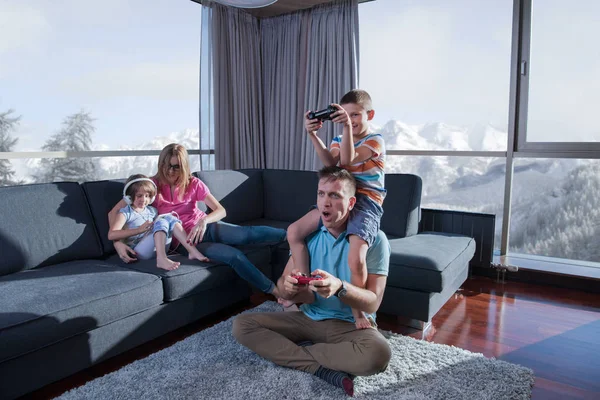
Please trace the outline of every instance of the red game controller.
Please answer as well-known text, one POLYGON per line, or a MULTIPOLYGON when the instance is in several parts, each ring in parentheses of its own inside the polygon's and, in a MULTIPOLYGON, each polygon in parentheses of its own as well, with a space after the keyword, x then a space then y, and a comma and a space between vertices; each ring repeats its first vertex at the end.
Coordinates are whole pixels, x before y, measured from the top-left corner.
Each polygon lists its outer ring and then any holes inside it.
POLYGON ((322 280, 324 279, 321 275, 309 276, 302 274, 300 275, 291 276, 296 279, 297 279, 298 283, 298 285, 306 285, 313 281, 318 280, 322 280))

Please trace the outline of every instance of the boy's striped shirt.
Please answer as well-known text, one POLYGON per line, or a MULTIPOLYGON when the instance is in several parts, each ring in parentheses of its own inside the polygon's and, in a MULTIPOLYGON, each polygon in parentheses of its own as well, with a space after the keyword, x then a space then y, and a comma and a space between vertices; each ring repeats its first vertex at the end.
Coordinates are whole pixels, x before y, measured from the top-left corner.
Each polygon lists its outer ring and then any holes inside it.
MULTIPOLYGON (((385 145, 381 134, 371 133, 353 144, 355 149, 361 146, 365 146, 373 152, 373 156, 366 160, 344 168, 353 174, 357 181, 357 192, 367 196, 378 204, 382 205, 386 194, 384 182, 385 154, 385 145)), ((329 148, 340 150, 342 138, 342 134, 341 136, 334 137, 329 148)))

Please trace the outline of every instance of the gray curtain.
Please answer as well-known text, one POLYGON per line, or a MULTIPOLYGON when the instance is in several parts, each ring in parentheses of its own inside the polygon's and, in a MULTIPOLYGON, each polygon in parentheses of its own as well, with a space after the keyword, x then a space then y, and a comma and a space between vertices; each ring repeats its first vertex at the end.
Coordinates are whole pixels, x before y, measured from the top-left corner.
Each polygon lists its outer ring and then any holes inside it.
MULTIPOLYGON (((201 67, 212 69, 209 74, 201 71, 200 96, 200 127, 208 127, 214 137, 215 161, 215 169, 256 168, 265 168, 265 161, 262 110, 262 89, 259 20, 242 10, 207 1, 203 5, 201 67)), ((200 137, 201 143, 203 138, 201 133, 200 137)))
MULTIPOLYGON (((295 13, 261 20, 262 53, 264 92, 266 164, 268 168, 316 170, 322 166, 304 129, 304 113, 308 110, 323 109, 333 102, 337 103, 346 92, 357 87, 358 79, 359 29, 357 0, 346 0, 333 2, 295 13)), ((327 121, 318 134, 328 146, 335 134, 341 134, 341 128, 327 121)))
MULTIPOLYGON (((213 134, 217 169, 238 168, 271 168, 316 170, 321 164, 304 129, 304 114, 306 110, 322 109, 333 102, 338 102, 343 94, 358 86, 358 0, 338 0, 295 13, 260 20, 241 10, 224 6, 208 1, 203 1, 200 101, 201 150, 213 134), (205 136, 205 128, 212 134, 205 136)), ((320 132, 320 138, 328 145, 335 134, 341 134, 341 129, 328 121, 320 132)))

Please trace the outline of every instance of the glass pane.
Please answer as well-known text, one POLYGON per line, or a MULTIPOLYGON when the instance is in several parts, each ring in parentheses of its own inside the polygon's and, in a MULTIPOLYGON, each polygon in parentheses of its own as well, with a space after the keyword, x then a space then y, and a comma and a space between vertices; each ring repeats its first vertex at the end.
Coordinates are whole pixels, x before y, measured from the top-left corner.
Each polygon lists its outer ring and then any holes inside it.
POLYGON ((485 213, 496 215, 494 248, 500 248, 505 176, 505 158, 458 157, 400 156, 387 156, 386 173, 409 173, 421 176, 423 183, 421 206, 426 208, 485 213))
MULTIPOLYGON (((57 181, 79 181, 77 182, 108 179, 125 179, 132 174, 144 174, 148 176, 154 175, 157 171, 158 156, 133 156, 131 157, 106 157, 72 158, 25 159, 9 160, 0 160, 8 162, 14 172, 12 184, 43 183, 57 181)), ((189 155, 191 172, 200 171, 200 155, 189 155)))
POLYGON ((372 124, 391 133, 391 148, 410 150, 442 149, 447 150, 505 151, 507 146, 507 132, 511 46, 512 0, 449 0, 419 1, 378 0, 361 4, 359 8, 360 26, 360 86, 371 94, 376 112, 372 124))
POLYGON ((513 197, 511 211, 511 223, 509 252, 587 261, 600 262, 600 175, 600 160, 542 159, 519 159, 515 164, 515 172, 513 182, 513 197))
MULTIPOLYGON (((85 139, 78 150, 160 149, 166 143, 191 141, 198 149, 199 69, 201 6, 193 1, 154 0, 106 1, 61 1, 31 0, 0 2, 0 96, 0 116, 11 108, 13 117, 22 117, 10 134, 19 141, 8 151, 39 151, 54 144, 50 138, 67 129, 66 122, 84 114, 85 139)), ((63 146, 62 150, 75 149, 63 146)))
POLYGON ((532 21, 527 134, 527 142, 600 142, 600 126, 597 115, 600 104, 600 53, 598 49, 598 37, 600 37, 600 3, 596 0, 577 0, 566 2, 562 0, 532 1, 532 21))

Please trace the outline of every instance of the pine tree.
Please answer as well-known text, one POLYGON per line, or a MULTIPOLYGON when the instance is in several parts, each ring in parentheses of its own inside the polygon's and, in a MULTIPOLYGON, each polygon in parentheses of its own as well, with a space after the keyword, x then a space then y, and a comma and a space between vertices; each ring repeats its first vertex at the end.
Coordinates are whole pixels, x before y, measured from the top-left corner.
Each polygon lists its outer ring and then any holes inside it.
MULTIPOLYGON (((42 147, 43 151, 90 151, 92 148, 92 136, 95 130, 93 123, 94 121, 89 112, 82 111, 66 117, 62 124, 62 128, 57 133, 50 137, 42 147)), ((95 180, 98 167, 97 162, 90 158, 57 158, 55 159, 43 159, 40 163, 40 171, 38 175, 35 179, 39 182, 74 181, 81 182, 95 180)))
MULTIPOLYGON (((14 110, 10 109, 9 110, 0 114, 0 152, 11 152, 19 139, 15 138, 11 138, 11 134, 16 128, 21 118, 20 116, 16 117, 10 117, 14 110)), ((11 167, 10 161, 6 159, 0 159, 0 186, 16 185, 21 182, 14 180, 15 171, 11 167)))

